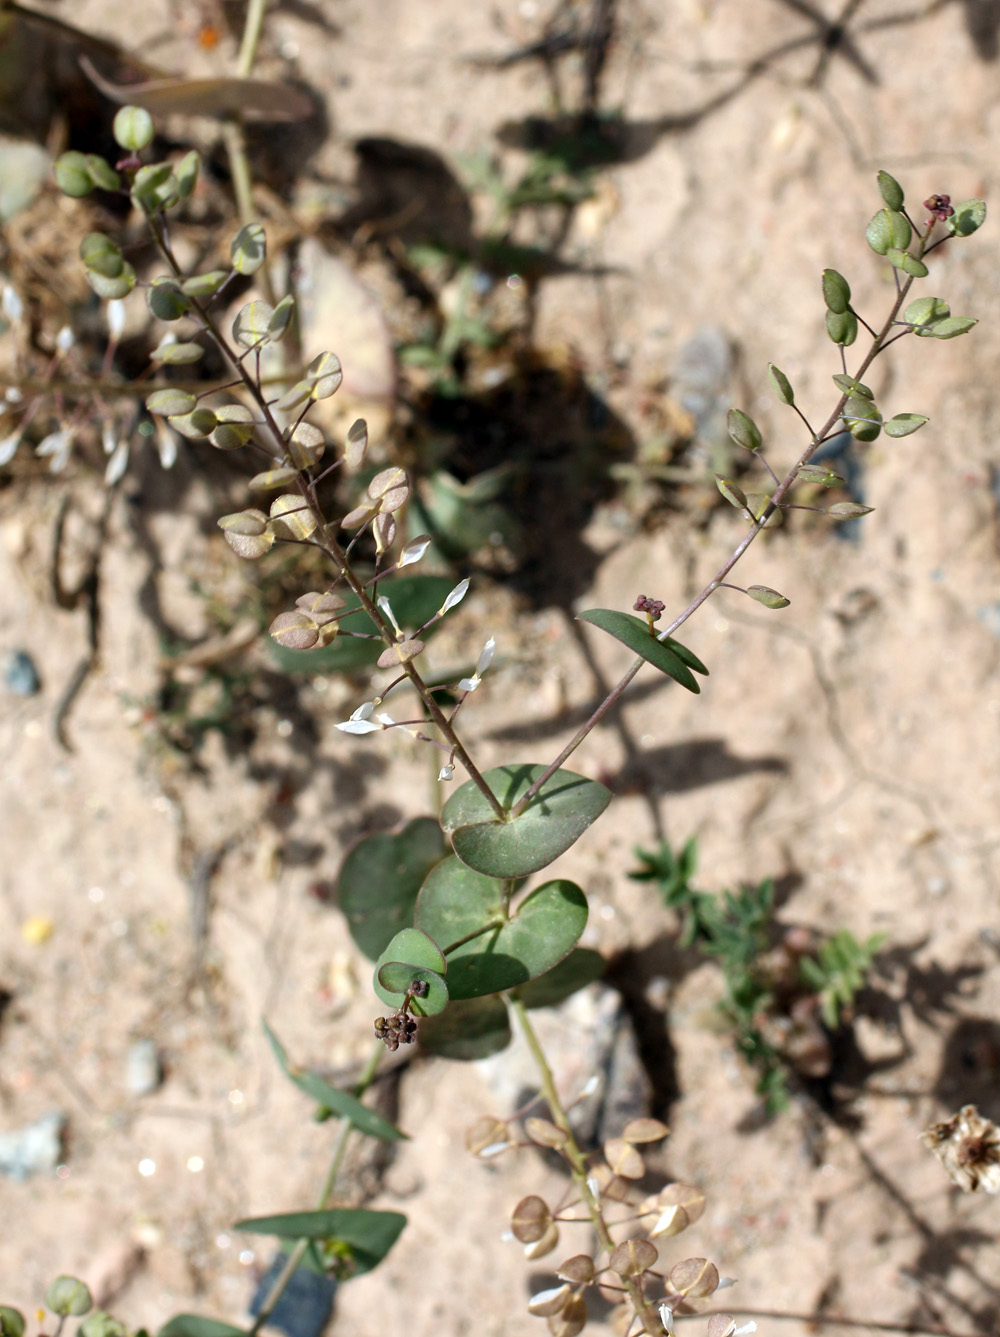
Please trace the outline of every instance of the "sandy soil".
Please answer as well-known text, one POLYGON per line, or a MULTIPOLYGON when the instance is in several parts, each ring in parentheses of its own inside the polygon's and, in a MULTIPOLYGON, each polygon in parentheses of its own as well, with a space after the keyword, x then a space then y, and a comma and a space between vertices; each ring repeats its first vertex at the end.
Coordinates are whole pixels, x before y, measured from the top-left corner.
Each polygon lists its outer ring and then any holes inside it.
MULTIPOLYGON (((856 450, 859 487, 875 513, 847 540, 806 516, 756 543, 739 570, 744 581, 779 588, 793 603, 777 614, 724 590, 687 626, 686 639, 712 670, 699 699, 649 678, 576 755, 574 766, 615 788, 619 800, 559 867, 587 887, 595 909, 585 942, 611 951, 661 1009, 654 1090, 673 1090, 661 1170, 705 1189, 706 1216, 664 1255, 705 1254, 739 1281, 731 1308, 945 1326, 957 1334, 997 1330, 998 1200, 958 1194, 918 1142, 920 1128, 967 1102, 1000 1119, 1000 787, 1000 634, 995 383, 1000 245, 990 224, 983 235, 935 256, 927 288, 983 324, 954 343, 906 340, 869 377, 885 411, 931 414, 924 432, 856 450), (676 952, 673 921, 627 872, 660 832, 701 841, 700 884, 712 889, 769 876, 782 880, 784 922, 887 935, 880 973, 824 1105, 811 1095, 761 1127, 750 1078, 717 1022, 718 972, 676 952)), ((82 570, 102 511, 102 488, 80 464, 54 479, 27 467, 2 476, 0 650, 30 648, 43 678, 38 696, 0 700, 0 985, 10 996, 0 1028, 0 1128, 10 1130, 54 1110, 68 1119, 59 1170, 21 1185, 2 1179, 2 1299, 31 1312, 54 1273, 89 1275, 128 1324, 154 1329, 179 1309, 240 1321, 269 1252, 263 1242, 231 1233, 232 1220, 310 1203, 332 1135, 277 1073, 259 1025, 265 1015, 295 1056, 343 1078, 368 1054, 371 1016, 366 967, 325 893, 352 838, 429 810, 428 758, 397 737, 349 739, 332 728, 365 694, 359 682, 280 680, 259 642, 237 660, 236 733, 207 732, 195 756, 176 746, 196 713, 222 708, 211 680, 193 675, 187 722, 162 711, 164 633, 187 645, 216 631, 218 606, 255 608, 253 588, 212 525, 238 480, 186 449, 171 474, 138 457, 112 503, 100 564, 100 656, 64 725, 71 752, 52 737, 56 704, 87 647, 87 611, 54 604, 48 557, 61 500, 68 496, 66 561, 82 570), (163 1085, 139 1099, 126 1086, 126 1053, 143 1037, 162 1053, 163 1085), (32 944, 23 931, 33 915, 52 920, 52 936, 32 944)), ((766 362, 780 365, 817 421, 832 408, 836 353, 824 334, 818 275, 829 264, 849 276, 859 309, 875 322, 891 301, 891 277, 863 242, 880 166, 896 174, 915 199, 995 195, 998 6, 877 0, 846 5, 840 45, 822 44, 842 6, 755 0, 620 1, 598 105, 624 118, 616 157, 560 242, 564 271, 537 284, 533 344, 554 365, 573 364, 636 451, 652 455, 677 404, 677 356, 699 330, 721 333, 735 355, 722 395, 756 415, 779 473, 803 447, 801 429, 766 392, 766 362)), ((275 8, 262 61, 290 69, 318 96, 329 118, 281 203, 316 220, 356 206, 356 142, 378 136, 433 150, 452 169, 488 149, 512 172, 525 160, 510 123, 553 114, 553 87, 540 60, 493 61, 541 37, 552 3, 324 0, 275 8)), ((478 578, 463 615, 433 649, 437 665, 462 662, 495 631, 504 661, 467 710, 466 731, 481 765, 550 758, 627 660, 612 642, 573 630, 572 608, 629 606, 640 592, 682 609, 742 535, 736 512, 703 505, 692 483, 670 509, 657 482, 644 472, 584 516, 583 557, 553 581, 551 599, 478 578)), ((359 1161, 351 1189, 410 1216, 408 1232, 383 1267, 339 1291, 332 1331, 365 1337, 402 1325, 420 1337, 543 1331, 524 1303, 545 1272, 501 1239, 511 1207, 527 1191, 559 1193, 557 1173, 531 1152, 481 1168, 463 1150, 464 1129, 517 1085, 508 1072, 417 1059, 398 1076, 398 1121, 413 1137, 386 1167, 359 1161)), ((127 43, 167 68, 209 71, 234 45, 200 52, 196 36, 212 5, 92 1, 60 16, 127 43)), ((349 249, 394 326, 404 319, 390 266, 368 237, 349 249)), ((578 54, 553 62, 565 108, 580 108, 585 81, 578 54)), ((811 1324, 791 1317, 760 1319, 762 1331, 797 1337, 811 1324)), ((565 220, 544 216, 518 240, 543 244, 565 220)))

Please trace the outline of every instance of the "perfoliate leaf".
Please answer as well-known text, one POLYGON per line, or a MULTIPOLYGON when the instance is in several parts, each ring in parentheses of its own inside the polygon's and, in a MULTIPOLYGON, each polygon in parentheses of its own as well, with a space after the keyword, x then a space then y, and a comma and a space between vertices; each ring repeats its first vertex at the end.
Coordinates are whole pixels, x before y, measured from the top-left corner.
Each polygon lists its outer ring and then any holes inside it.
POLYGON ((918 430, 930 419, 925 415, 910 413, 900 413, 883 423, 883 429, 888 437, 904 437, 918 430))
POLYGON ((877 175, 878 188, 885 204, 890 210, 897 211, 902 210, 904 202, 904 193, 898 182, 889 174, 881 169, 877 175))
POLYGON ((421 1048, 430 1053, 455 1061, 471 1061, 488 1057, 505 1049, 512 1039, 507 1005, 501 995, 488 995, 475 998, 452 1000, 445 1012, 422 1020, 419 1033, 421 1048))
POLYGON ((373 961, 380 956, 396 932, 408 923, 412 923, 419 890, 429 872, 447 853, 440 825, 432 817, 415 818, 396 833, 378 833, 362 838, 348 852, 342 864, 337 883, 337 902, 356 945, 373 961))
POLYGON ((771 362, 768 366, 769 383, 778 400, 788 406, 794 405, 794 393, 788 378, 771 362))
MULTIPOLYGON (((607 806, 612 796, 605 786, 565 770, 558 770, 548 779, 517 818, 499 821, 486 799, 471 780, 462 785, 445 805, 441 815, 442 827, 451 834, 455 851, 465 864, 493 878, 520 877, 546 866, 575 843, 607 806)), ((547 768, 540 764, 510 764, 488 771, 483 778, 507 814, 547 768)))
POLYGON ((174 1316, 158 1330, 157 1337, 246 1337, 246 1329, 214 1319, 187 1313, 182 1313, 174 1316))

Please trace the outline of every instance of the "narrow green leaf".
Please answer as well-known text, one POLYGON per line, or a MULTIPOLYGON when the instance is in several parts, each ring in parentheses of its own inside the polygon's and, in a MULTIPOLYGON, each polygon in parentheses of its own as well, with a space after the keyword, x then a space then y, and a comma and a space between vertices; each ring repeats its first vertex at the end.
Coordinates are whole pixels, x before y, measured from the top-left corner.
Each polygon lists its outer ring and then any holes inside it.
POLYGON ((361 1132, 376 1139, 388 1141, 406 1139, 407 1135, 348 1093, 337 1089, 316 1074, 293 1064, 284 1047, 265 1019, 263 1028, 279 1066, 292 1083, 324 1108, 346 1120, 361 1132))
POLYGON ((193 1314, 182 1313, 172 1317, 158 1330, 158 1337, 246 1337, 248 1330, 217 1320, 193 1314))
MULTIPOLYGON (((246 1219, 236 1222, 233 1228, 247 1233, 271 1235, 284 1239, 336 1240, 349 1246, 355 1263, 354 1276, 360 1275, 374 1268, 390 1252, 408 1220, 402 1213, 361 1209, 335 1208, 318 1211, 306 1211, 246 1219)), ((190 1334, 190 1337, 215 1337, 215 1334, 190 1334)), ((188 1334, 168 1334, 168 1337, 188 1337, 188 1334)))
MULTIPOLYGON (((614 637, 651 664, 693 693, 700 693, 700 686, 690 671, 690 666, 679 652, 677 643, 670 639, 663 641, 650 634, 647 621, 636 616, 615 610, 595 609, 578 614, 578 619, 596 626, 614 637)), ((702 666, 698 671, 707 674, 707 670, 702 666)), ((741 504, 746 505, 746 497, 741 504)))

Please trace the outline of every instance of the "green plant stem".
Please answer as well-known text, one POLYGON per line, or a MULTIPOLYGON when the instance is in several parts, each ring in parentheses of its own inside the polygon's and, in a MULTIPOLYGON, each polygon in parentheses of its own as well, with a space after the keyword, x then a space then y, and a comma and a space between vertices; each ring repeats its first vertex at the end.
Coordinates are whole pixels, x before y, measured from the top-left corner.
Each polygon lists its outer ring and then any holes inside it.
MULTIPOLYGON (((531 1053, 539 1074, 543 1094, 553 1121, 568 1138, 560 1149, 568 1161, 574 1182, 602 1248, 610 1255, 615 1245, 597 1197, 591 1187, 586 1159, 576 1140, 566 1110, 558 1093, 550 1066, 523 1003, 512 997, 510 1004, 531 1053)), ((654 1308, 646 1298, 640 1280, 634 1277, 621 1277, 622 1282, 636 1315, 642 1322, 645 1332, 657 1337, 663 1330, 654 1308)))
POLYGON ((249 0, 237 61, 237 76, 245 79, 251 75, 255 62, 257 50, 262 32, 267 6, 267 0, 249 0))
MULTIPOLYGON (((663 640, 670 636, 700 608, 722 584, 764 527, 796 480, 800 469, 806 465, 840 420, 849 395, 843 392, 822 428, 812 432, 809 444, 775 490, 767 506, 713 578, 666 629, 658 633, 658 639, 663 640)), ((536 779, 511 811, 512 818, 519 816, 545 783, 567 760, 619 698, 646 661, 639 657, 554 760, 536 779)), ((897 295, 890 312, 854 375, 859 381, 888 342, 894 342, 896 337, 888 339, 914 280, 908 276, 906 281, 898 286, 897 295)), ((918 258, 923 256, 933 223, 920 239, 918 258)))
MULTIPOLYGON (((248 1337, 255 1337, 266 1323, 285 1291, 310 1244, 309 1237, 297 1240, 278 1276, 270 1289, 252 1326, 249 1330, 248 1337)), ((341 1120, 330 1164, 317 1200, 316 1210, 322 1211, 327 1208, 334 1193, 352 1128, 349 1121, 341 1120)), ((379 1063, 386 1052, 382 1041, 377 1041, 353 1090, 354 1097, 359 1098, 370 1085, 377 1071, 379 1063)))

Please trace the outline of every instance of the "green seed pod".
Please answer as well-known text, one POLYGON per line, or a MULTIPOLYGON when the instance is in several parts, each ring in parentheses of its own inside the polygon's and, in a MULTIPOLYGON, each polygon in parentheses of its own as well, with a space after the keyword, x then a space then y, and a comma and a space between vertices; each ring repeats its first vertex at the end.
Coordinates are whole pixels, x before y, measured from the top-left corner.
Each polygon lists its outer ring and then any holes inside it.
POLYGON ((114 118, 112 130, 116 141, 123 149, 134 152, 138 152, 146 148, 152 141, 154 134, 154 124, 151 116, 145 108, 127 105, 120 108, 114 118))
POLYGON ((117 278, 123 270, 124 260, 120 249, 112 239, 99 232, 91 232, 84 237, 80 245, 80 256, 87 269, 108 278, 117 278))
POLYGON ((762 436, 754 421, 747 413, 737 409, 730 409, 727 416, 727 428, 730 438, 737 444, 750 451, 758 451, 762 444, 762 436))
POLYGON ((716 474, 716 484, 721 495, 733 506, 741 510, 745 509, 747 505, 747 499, 744 493, 737 484, 716 474))
POLYGON ((874 508, 851 502, 843 502, 835 504, 827 509, 826 514, 836 520, 844 520, 863 516, 872 512, 874 508))
POLYGON ((70 151, 61 155, 53 165, 53 173, 59 189, 66 195, 73 198, 80 198, 90 194, 95 187, 95 183, 86 155, 75 151, 70 151))
POLYGON ((180 160, 175 170, 178 194, 183 199, 189 198, 195 190, 200 170, 200 156, 196 150, 192 150, 180 160))
POLYGON ((838 388, 846 393, 870 399, 874 399, 873 393, 868 387, 846 373, 838 373, 833 376, 833 381, 838 388))
POLYGON ((883 429, 888 437, 898 438, 909 435, 918 430, 929 420, 925 415, 910 413, 901 413, 884 422, 883 429))
POLYGON ((857 319, 852 310, 848 309, 839 315, 831 310, 826 311, 826 327, 828 335, 834 343, 843 346, 849 346, 857 339, 858 325, 857 319))
POLYGON ((898 182, 884 170, 880 170, 877 175, 877 182, 879 191, 886 206, 891 210, 898 211, 902 210, 904 202, 904 193, 898 182))
POLYGON ((54 1313, 62 1317, 72 1316, 77 1317, 87 1313, 92 1306, 92 1295, 85 1283, 75 1278, 65 1275, 56 1278, 45 1290, 45 1304, 54 1313))
POLYGON ((182 290, 179 283, 173 278, 162 276, 153 280, 151 287, 147 291, 147 304, 151 313, 159 319, 170 322, 181 318, 189 311, 191 304, 190 300, 182 290))
POLYGON ((198 299, 212 296, 222 287, 229 275, 230 271, 220 269, 193 276, 182 281, 181 286, 183 293, 198 299))
POLYGON ((779 609, 789 606, 791 601, 772 588, 761 585, 750 585, 745 592, 753 599, 770 609, 779 609))
POLYGON ((878 254, 885 255, 890 246, 904 251, 909 245, 912 235, 912 230, 905 216, 887 207, 875 214, 866 228, 866 238, 871 248, 878 254))
POLYGON ((966 333, 979 322, 974 318, 950 317, 933 324, 927 332, 933 337, 939 339, 950 339, 966 333))
POLYGON ((215 413, 210 409, 198 407, 187 413, 179 415, 170 415, 167 420, 175 430, 186 437, 193 439, 200 439, 210 436, 217 426, 217 419, 215 413))
POLYGON ((769 383, 778 400, 788 406, 794 405, 794 393, 788 378, 771 362, 768 366, 769 383))
POLYGON ((179 389, 166 389, 154 392, 146 398, 146 407, 151 413, 161 416, 174 416, 191 412, 197 407, 197 399, 195 395, 179 389))
POLYGON ((862 397, 852 397, 846 403, 843 414, 846 427, 856 439, 865 442, 875 441, 881 430, 881 415, 874 403, 862 397))
POLYGON ((252 223, 241 228, 234 237, 231 244, 231 257, 233 266, 239 274, 250 275, 256 272, 264 263, 266 256, 266 236, 263 226, 258 223, 252 223))
POLYGON ((131 264, 124 262, 120 273, 114 277, 108 277, 88 269, 86 273, 87 281, 95 293, 104 300, 120 300, 129 294, 134 288, 136 281, 136 274, 131 264))
POLYGON ((118 174, 108 161, 99 155, 89 154, 87 158, 87 165, 96 188, 108 191, 118 191, 121 187, 121 182, 118 174))
POLYGON ((822 280, 823 296, 829 311, 836 314, 843 314, 848 310, 851 296, 851 290, 847 281, 838 271, 828 268, 823 271, 822 280))

